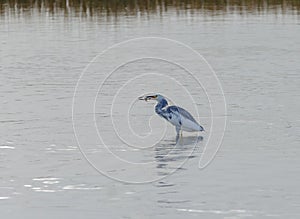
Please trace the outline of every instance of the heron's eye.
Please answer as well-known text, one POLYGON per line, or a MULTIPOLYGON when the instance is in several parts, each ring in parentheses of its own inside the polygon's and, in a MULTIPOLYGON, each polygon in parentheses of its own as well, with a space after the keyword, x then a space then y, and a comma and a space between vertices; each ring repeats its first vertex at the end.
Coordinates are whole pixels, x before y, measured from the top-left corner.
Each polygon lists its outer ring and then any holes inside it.
POLYGON ((154 98, 157 98, 159 96, 155 95, 154 98))

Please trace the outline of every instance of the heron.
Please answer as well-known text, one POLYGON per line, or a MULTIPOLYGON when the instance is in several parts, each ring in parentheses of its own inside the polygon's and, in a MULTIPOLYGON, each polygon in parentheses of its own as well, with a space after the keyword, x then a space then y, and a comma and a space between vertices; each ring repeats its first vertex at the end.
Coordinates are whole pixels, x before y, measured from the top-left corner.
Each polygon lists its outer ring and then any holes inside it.
POLYGON ((177 135, 176 136, 177 141, 179 137, 182 136, 182 131, 193 132, 199 132, 204 131, 204 129, 194 118, 188 111, 178 106, 173 105, 171 106, 168 105, 168 102, 165 97, 159 94, 154 94, 156 95, 151 95, 139 97, 139 100, 146 100, 144 101, 156 100, 157 102, 156 106, 155 107, 155 111, 158 115, 166 120, 175 126, 177 135))

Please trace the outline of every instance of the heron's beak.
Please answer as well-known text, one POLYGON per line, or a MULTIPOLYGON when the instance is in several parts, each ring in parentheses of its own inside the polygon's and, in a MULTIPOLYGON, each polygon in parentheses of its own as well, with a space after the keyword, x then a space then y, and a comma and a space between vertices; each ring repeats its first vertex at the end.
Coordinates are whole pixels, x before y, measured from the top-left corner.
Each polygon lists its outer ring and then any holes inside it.
POLYGON ((144 96, 137 98, 140 100, 148 101, 152 99, 156 99, 156 96, 144 96))

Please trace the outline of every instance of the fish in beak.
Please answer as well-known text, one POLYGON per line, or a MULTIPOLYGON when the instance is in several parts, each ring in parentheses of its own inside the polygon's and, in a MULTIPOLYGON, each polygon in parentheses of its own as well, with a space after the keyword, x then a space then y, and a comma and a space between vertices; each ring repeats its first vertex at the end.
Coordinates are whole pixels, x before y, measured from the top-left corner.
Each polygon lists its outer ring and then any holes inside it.
POLYGON ((140 100, 148 101, 153 99, 156 100, 157 96, 158 95, 151 95, 149 96, 144 96, 137 98, 140 100))

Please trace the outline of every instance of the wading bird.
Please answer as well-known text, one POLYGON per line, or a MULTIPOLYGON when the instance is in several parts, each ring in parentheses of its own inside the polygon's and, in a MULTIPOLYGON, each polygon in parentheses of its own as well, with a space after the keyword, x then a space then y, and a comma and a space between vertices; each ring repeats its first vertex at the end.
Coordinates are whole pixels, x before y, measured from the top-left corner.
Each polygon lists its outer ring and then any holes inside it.
POLYGON ((177 106, 168 106, 168 103, 164 96, 160 95, 161 94, 158 94, 154 95, 139 97, 139 100, 143 100, 147 101, 151 100, 155 100, 159 103, 155 106, 155 112, 176 127, 177 137, 176 135, 176 140, 178 140, 178 136, 182 136, 182 131, 193 132, 204 131, 204 129, 193 117, 189 112, 182 108, 177 106))

